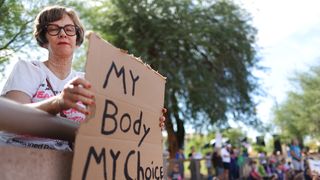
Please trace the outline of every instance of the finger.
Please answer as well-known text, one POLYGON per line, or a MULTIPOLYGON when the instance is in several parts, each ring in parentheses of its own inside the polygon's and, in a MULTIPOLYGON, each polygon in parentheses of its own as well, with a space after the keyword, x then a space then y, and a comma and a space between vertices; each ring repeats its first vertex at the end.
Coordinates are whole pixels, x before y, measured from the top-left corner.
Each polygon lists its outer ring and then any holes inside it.
POLYGON ((91 83, 88 81, 82 78, 76 77, 78 78, 76 78, 72 80, 71 80, 70 84, 74 84, 72 85, 77 86, 81 85, 85 88, 90 89, 91 87, 91 83))
POLYGON ((95 102, 94 98, 88 98, 84 96, 77 94, 72 93, 74 94, 69 94, 69 100, 73 102, 74 103, 76 103, 80 101, 81 102, 86 105, 94 105, 95 103, 95 102))
POLYGON ((160 120, 161 123, 164 123, 166 119, 164 116, 161 116, 159 120, 160 120))
POLYGON ((84 114, 89 115, 90 113, 90 112, 85 106, 78 103, 68 101, 66 102, 69 108, 72 108, 84 114))
POLYGON ((162 112, 163 114, 167 113, 167 109, 166 108, 162 108, 162 112))
MULTIPOLYGON (((95 98, 92 92, 88 90, 81 87, 75 87, 71 84, 65 88, 62 94, 62 99, 69 103, 65 103, 68 104, 63 106, 66 108, 77 108, 75 104, 79 102, 79 101, 83 103, 85 105, 94 105, 95 103, 95 98)), ((81 112, 83 112, 82 110, 81 112)))
POLYGON ((91 119, 95 116, 95 112, 96 106, 94 105, 89 105, 91 106, 87 106, 87 111, 88 109, 89 113, 86 117, 85 121, 89 120, 87 119, 91 119))
POLYGON ((165 124, 162 122, 160 123, 159 124, 160 127, 164 127, 165 124))
POLYGON ((159 123, 159 126, 163 132, 164 128, 165 130, 165 124, 163 123, 159 123))
POLYGON ((84 106, 79 105, 81 104, 76 104, 76 108, 75 109, 84 114, 87 116, 91 114, 91 112, 84 106))
POLYGON ((70 92, 76 94, 89 98, 92 98, 90 99, 94 98, 94 93, 89 90, 84 88, 80 86, 73 86, 75 87, 70 87, 70 92))

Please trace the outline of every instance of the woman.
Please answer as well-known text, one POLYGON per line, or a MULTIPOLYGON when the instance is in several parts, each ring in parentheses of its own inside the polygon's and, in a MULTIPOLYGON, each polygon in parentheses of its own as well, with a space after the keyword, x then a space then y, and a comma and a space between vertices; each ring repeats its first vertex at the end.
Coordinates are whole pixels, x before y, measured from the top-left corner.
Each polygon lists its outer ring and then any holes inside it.
MULTIPOLYGON (((44 9, 39 13, 35 21, 34 36, 40 46, 48 50, 48 57, 44 62, 34 61, 20 61, 16 64, 3 89, 1 95, 12 100, 43 110, 53 115, 57 114, 77 122, 83 121, 87 115, 91 115, 90 107, 95 105, 94 93, 90 90, 91 84, 83 78, 84 74, 72 70, 72 61, 75 50, 82 44, 84 36, 84 28, 74 10, 59 6, 52 6, 44 9)), ((50 147, 46 146, 51 149, 68 149, 64 147, 60 148, 61 142, 53 143, 50 140, 38 139, 34 142, 35 137, 28 137, 1 133, 10 137, 14 137, 15 142, 6 142, 12 144, 19 144, 24 146, 28 143, 44 143, 49 142, 50 147)), ((165 117, 160 118, 161 127, 163 127, 165 117)))
POLYGON ((94 95, 90 90, 91 84, 83 78, 83 74, 72 70, 71 68, 74 51, 82 44, 84 35, 84 29, 77 16, 74 11, 63 7, 54 6, 46 8, 40 12, 35 21, 34 35, 39 45, 48 50, 48 58, 44 62, 34 61, 29 62, 25 61, 18 61, 14 68, 5 85, 1 94, 5 97, 30 106, 38 108, 54 115, 60 112, 60 115, 79 122, 84 120, 84 114, 90 114, 85 105, 94 105, 94 95))

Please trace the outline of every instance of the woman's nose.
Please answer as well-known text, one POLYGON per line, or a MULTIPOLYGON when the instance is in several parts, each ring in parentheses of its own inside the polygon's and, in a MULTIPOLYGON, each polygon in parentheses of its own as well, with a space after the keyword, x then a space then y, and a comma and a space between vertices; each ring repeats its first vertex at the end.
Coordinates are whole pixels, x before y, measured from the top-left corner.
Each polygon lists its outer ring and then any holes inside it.
POLYGON ((66 37, 67 35, 64 30, 65 29, 61 28, 59 33, 58 36, 58 37, 63 38, 61 37, 66 37))

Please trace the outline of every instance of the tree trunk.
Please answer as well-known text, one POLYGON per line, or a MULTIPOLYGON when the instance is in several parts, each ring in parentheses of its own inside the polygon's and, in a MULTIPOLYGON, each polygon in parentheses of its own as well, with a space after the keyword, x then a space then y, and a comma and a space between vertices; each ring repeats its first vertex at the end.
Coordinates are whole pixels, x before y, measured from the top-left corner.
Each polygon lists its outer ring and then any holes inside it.
POLYGON ((176 136, 173 128, 173 124, 171 119, 170 116, 170 112, 168 112, 167 120, 165 121, 167 133, 168 135, 168 150, 170 155, 170 159, 175 158, 175 153, 177 152, 178 148, 178 144, 176 136))
POLYGON ((170 94, 170 98, 172 106, 170 107, 172 111, 168 111, 166 124, 168 136, 168 139, 170 158, 174 158, 175 156, 175 154, 179 149, 184 147, 184 141, 185 133, 184 124, 182 120, 180 118, 178 113, 179 113, 178 101, 174 94, 175 94, 174 91, 170 94), (177 132, 174 131, 172 119, 176 119, 175 120, 177 127, 177 132))
POLYGON ((183 148, 184 146, 185 130, 184 126, 184 122, 180 119, 176 119, 177 127, 177 132, 175 133, 176 135, 178 146, 178 148, 183 148))

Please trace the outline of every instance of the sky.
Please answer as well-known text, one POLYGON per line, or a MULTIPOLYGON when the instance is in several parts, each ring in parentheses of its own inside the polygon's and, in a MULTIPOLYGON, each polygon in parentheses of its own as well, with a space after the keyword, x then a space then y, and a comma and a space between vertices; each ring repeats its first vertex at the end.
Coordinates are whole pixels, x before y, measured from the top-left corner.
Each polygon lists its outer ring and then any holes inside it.
POLYGON ((257 38, 257 44, 260 48, 259 55, 261 58, 261 65, 269 69, 268 71, 263 73, 259 72, 254 73, 261 79, 262 88, 268 93, 266 97, 259 98, 260 103, 257 108, 258 117, 264 122, 269 122, 272 118, 271 108, 274 104, 283 102, 286 98, 287 91, 294 90, 288 79, 293 76, 295 72, 304 72, 308 71, 309 67, 319 64, 320 50, 320 13, 319 9, 320 5, 320 0, 240 0, 238 1, 244 8, 251 13, 253 20, 253 25, 258 29, 257 38))

